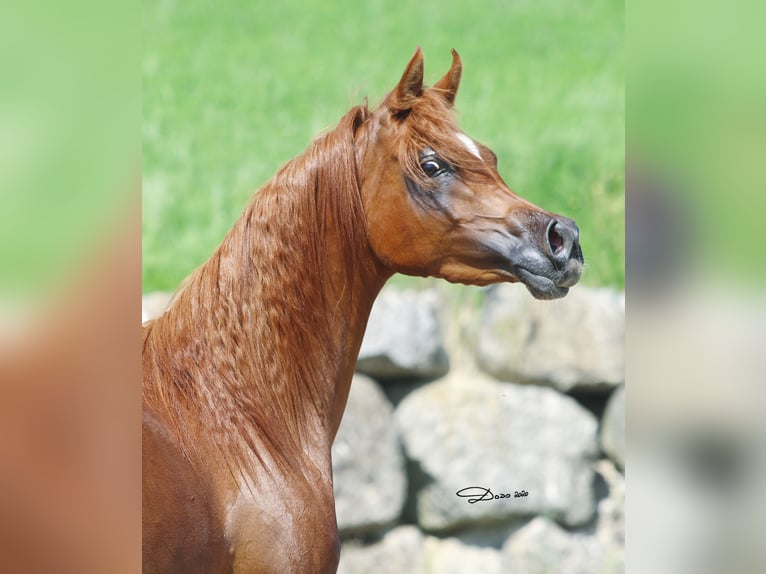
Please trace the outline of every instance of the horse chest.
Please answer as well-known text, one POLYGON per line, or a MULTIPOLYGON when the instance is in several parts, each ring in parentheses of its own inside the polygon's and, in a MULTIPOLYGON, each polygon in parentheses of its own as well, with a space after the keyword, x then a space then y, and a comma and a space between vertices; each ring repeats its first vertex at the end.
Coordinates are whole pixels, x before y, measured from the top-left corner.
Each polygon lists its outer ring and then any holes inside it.
POLYGON ((241 487, 235 502, 229 510, 226 528, 231 545, 234 574, 281 572, 313 574, 336 573, 340 550, 331 482, 310 484, 307 480, 282 477, 276 481, 261 482, 256 491, 241 487))

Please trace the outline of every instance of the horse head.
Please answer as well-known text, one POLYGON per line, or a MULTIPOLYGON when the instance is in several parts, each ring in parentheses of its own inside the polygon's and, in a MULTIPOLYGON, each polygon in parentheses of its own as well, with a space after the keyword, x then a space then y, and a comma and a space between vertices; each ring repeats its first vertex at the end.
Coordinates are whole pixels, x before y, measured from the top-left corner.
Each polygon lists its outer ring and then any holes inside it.
POLYGON ((411 275, 440 277, 452 282, 481 285, 502 282, 522 282, 537 299, 562 298, 581 277, 583 266, 578 227, 572 220, 542 209, 517 195, 508 187, 497 172, 497 159, 492 151, 459 130, 454 119, 453 106, 460 82, 462 67, 460 58, 454 50, 451 68, 433 87, 423 86, 423 56, 419 47, 408 64, 398 84, 357 127, 357 168, 370 245, 378 259, 392 271, 411 275))

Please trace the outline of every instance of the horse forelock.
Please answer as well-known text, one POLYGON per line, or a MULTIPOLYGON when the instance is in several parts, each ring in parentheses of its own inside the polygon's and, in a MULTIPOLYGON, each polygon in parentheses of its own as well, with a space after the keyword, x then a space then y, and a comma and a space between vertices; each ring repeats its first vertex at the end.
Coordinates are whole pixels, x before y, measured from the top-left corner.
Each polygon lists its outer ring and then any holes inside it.
POLYGON ((425 91, 419 97, 409 101, 404 105, 398 104, 391 93, 382 104, 387 108, 398 125, 393 144, 395 154, 399 159, 403 171, 406 177, 427 189, 433 186, 433 180, 427 177, 420 166, 422 153, 426 150, 432 150, 464 178, 495 179, 491 167, 465 143, 466 136, 462 133, 457 124, 453 107, 446 102, 440 90, 432 88, 425 91))

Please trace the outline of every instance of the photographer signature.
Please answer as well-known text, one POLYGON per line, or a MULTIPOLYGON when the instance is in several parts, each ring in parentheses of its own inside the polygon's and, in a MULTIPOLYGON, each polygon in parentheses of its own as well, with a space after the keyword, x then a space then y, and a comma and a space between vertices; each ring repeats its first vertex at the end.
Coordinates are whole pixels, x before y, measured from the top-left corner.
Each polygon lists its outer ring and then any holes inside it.
POLYGON ((527 490, 514 491, 514 494, 506 493, 494 494, 489 488, 475 486, 464 488, 456 492, 457 497, 468 498, 468 503, 473 504, 477 502, 503 499, 508 498, 517 498, 529 496, 527 490))

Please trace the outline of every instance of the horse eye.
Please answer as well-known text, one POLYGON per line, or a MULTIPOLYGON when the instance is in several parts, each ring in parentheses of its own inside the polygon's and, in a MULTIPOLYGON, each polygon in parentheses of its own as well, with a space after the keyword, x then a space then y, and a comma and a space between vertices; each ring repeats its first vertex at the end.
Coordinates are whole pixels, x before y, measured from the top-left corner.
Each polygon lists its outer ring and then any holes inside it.
POLYGON ((445 166, 438 160, 433 158, 424 161, 421 163, 421 167, 426 175, 429 177, 434 177, 445 169, 445 166))

